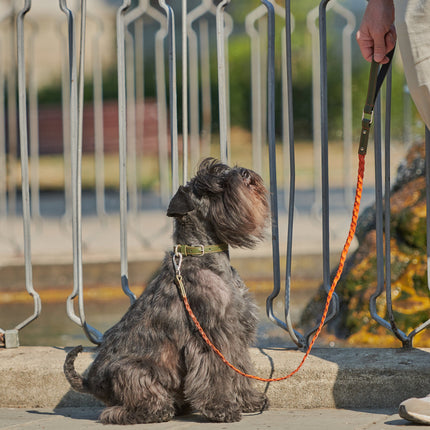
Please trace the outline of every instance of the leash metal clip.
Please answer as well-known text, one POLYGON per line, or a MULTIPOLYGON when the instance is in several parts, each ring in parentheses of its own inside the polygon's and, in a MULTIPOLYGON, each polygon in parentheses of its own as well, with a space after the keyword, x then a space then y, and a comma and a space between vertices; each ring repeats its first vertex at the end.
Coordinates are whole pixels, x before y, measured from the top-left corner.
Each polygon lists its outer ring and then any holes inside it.
POLYGON ((364 109, 362 116, 362 127, 360 139, 359 150, 359 154, 364 155, 367 153, 368 142, 370 129, 373 122, 374 114, 373 109, 369 112, 365 110, 364 109))
POLYGON ((370 112, 363 111, 362 116, 362 124, 365 123, 367 123, 369 127, 373 124, 374 114, 373 108, 370 112), (370 119, 369 117, 370 115, 370 119))
POLYGON ((181 294, 184 299, 186 299, 186 292, 183 283, 182 276, 180 272, 180 270, 182 263, 183 258, 182 254, 179 250, 180 245, 174 246, 173 263, 175 270, 175 282, 180 291, 181 294))
POLYGON ((174 248, 173 260, 173 264, 175 269, 176 275, 180 275, 180 270, 182 263, 183 257, 181 252, 179 252, 180 245, 176 245, 174 248))

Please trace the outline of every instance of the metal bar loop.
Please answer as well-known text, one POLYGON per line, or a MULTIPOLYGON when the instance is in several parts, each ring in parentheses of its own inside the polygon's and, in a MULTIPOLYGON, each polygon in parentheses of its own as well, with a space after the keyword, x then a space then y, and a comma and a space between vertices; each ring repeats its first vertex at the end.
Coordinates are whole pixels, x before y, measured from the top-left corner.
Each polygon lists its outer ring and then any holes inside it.
MULTIPOLYGON (((7 180, 6 147, 6 127, 2 127, 0 130, 0 218, 7 218, 7 180)), ((5 90, 4 92, 5 76, 4 63, 3 58, 0 58, 0 118, 5 118, 5 90)), ((3 44, 0 39, 0 53, 3 52, 3 44)))
POLYGON ((375 109, 374 145, 375 159, 375 194, 376 216, 376 239, 377 261, 377 288, 375 293, 371 296, 369 305, 371 315, 376 321, 387 329, 391 329, 391 324, 378 315, 376 299, 384 292, 384 266, 383 243, 383 210, 382 206, 383 202, 382 181, 382 166, 381 143, 381 107, 380 96, 376 98, 375 109))
MULTIPOLYGON (((348 209, 353 206, 353 179, 350 173, 352 168, 352 64, 351 52, 352 48, 351 37, 355 28, 356 22, 354 14, 336 1, 332 1, 327 6, 326 11, 330 10, 334 13, 345 19, 346 22, 342 32, 342 77, 343 99, 342 109, 343 113, 343 134, 344 164, 343 168, 344 174, 344 180, 343 187, 345 208, 348 209)), ((314 202, 313 211, 318 217, 321 211, 321 185, 320 181, 321 173, 319 154, 321 150, 320 121, 321 116, 320 109, 320 73, 319 50, 319 30, 316 21, 319 14, 319 7, 316 7, 307 14, 307 26, 312 38, 312 67, 313 121, 314 165, 314 202)))
POLYGON ((28 97, 29 125, 30 131, 29 135, 30 147, 30 167, 31 173, 30 182, 31 204, 31 210, 32 218, 39 222, 40 220, 40 206, 39 171, 39 136, 38 113, 38 95, 37 78, 35 56, 36 51, 35 47, 35 43, 39 29, 37 23, 31 22, 30 30, 32 35, 29 39, 29 56, 28 60, 29 66, 32 71, 29 77, 28 84, 28 97))
POLYGON ((96 198, 96 210, 98 216, 103 217, 106 215, 105 200, 105 186, 104 163, 104 129, 103 106, 103 82, 102 63, 100 45, 100 40, 103 34, 104 28, 103 22, 98 16, 90 16, 95 21, 97 28, 92 40, 93 52, 93 102, 94 124, 94 136, 95 176, 96 198))
MULTIPOLYGON (((381 114, 381 103, 380 96, 376 97, 375 108, 375 181, 376 231, 377 261, 377 288, 375 293, 371 296, 369 305, 371 316, 382 326, 392 331, 395 336, 402 342, 404 348, 411 348, 413 344, 413 339, 415 335, 430 325, 430 319, 413 330, 408 335, 397 327, 393 307, 391 291, 391 256, 390 233, 390 194, 391 190, 390 177, 390 126, 391 104, 391 92, 392 72, 388 67, 378 75, 384 76, 388 70, 386 89, 385 136, 385 194, 383 198, 382 185, 382 171, 381 141, 382 137, 381 114), (379 315, 376 302, 377 298, 385 291, 386 295, 386 305, 388 321, 379 315)), ((378 91, 383 79, 379 79, 376 91, 378 91)), ((426 135, 426 146, 428 144, 426 135)))
POLYGON ((67 18, 69 39, 68 40, 69 53, 70 105, 70 133, 71 167, 72 207, 72 227, 74 287, 72 293, 67 300, 67 314, 75 323, 83 327, 85 334, 92 343, 99 344, 102 339, 102 335, 99 331, 87 324, 85 316, 83 292, 82 257, 82 238, 81 179, 82 136, 83 126, 84 59, 85 53, 86 0, 81 0, 81 33, 79 73, 79 83, 77 79, 76 41, 73 12, 68 8, 66 0, 59 0, 60 8, 67 18), (73 300, 78 296, 79 317, 75 314, 73 300))
MULTIPOLYGON (((430 133, 427 127, 425 129, 425 164, 426 196, 426 208, 430 207, 430 171, 429 167, 430 163, 430 133)), ((422 331, 430 326, 430 317, 429 319, 411 331, 405 340, 404 335, 392 322, 392 329, 394 333, 402 342, 404 348, 412 348, 413 344, 413 340, 416 335, 422 331)), ((426 223, 427 229, 426 233, 427 239, 427 274, 429 270, 430 240, 429 242, 430 232, 430 214, 427 208, 426 218, 426 223)), ((430 291, 430 282, 428 278, 428 287, 430 291)), ((393 321, 393 318, 390 320, 393 321)))
MULTIPOLYGON (((319 6, 319 24, 320 46, 320 86, 321 139, 321 182, 322 226, 323 280, 323 286, 327 293, 330 289, 330 238, 329 193, 328 138, 328 105, 327 74, 327 35, 326 14, 327 6, 330 0, 322 0, 319 6)), ((334 292, 326 320, 326 324, 337 315, 339 308, 339 300, 337 294, 334 292)), ((305 334, 308 344, 313 334, 318 329, 315 327, 305 334)))
POLYGON ((40 298, 33 286, 32 268, 31 259, 31 236, 30 213, 29 171, 28 150, 27 108, 25 55, 24 44, 24 17, 31 8, 31 0, 26 0, 24 6, 19 12, 16 19, 17 43, 18 98, 19 116, 19 132, 21 155, 22 194, 23 216, 24 248, 26 290, 33 298, 33 305, 34 309, 33 314, 23 321, 15 326, 14 330, 10 331, 12 336, 8 336, 8 331, 5 332, 5 344, 6 348, 19 346, 19 340, 18 335, 19 331, 39 316, 42 308, 40 298))
POLYGON ((270 320, 280 327, 290 332, 291 337, 298 346, 302 346, 292 328, 290 319, 288 313, 286 316, 286 323, 275 316, 273 310, 273 300, 279 295, 280 289, 280 261, 279 238, 278 201, 276 166, 275 108, 275 12, 273 4, 268 0, 261 0, 262 4, 266 7, 268 15, 268 37, 267 60, 268 67, 267 82, 267 91, 268 97, 267 104, 268 108, 267 117, 269 152, 270 180, 271 213, 272 229, 272 242, 273 276, 274 288, 266 302, 266 312, 270 320))
POLYGON ((148 2, 139 1, 135 8, 128 10, 124 18, 125 34, 126 94, 127 128, 127 154, 128 160, 127 164, 130 207, 130 212, 137 217, 139 206, 138 183, 139 160, 137 146, 143 142, 144 102, 143 49, 143 20, 141 19, 146 12, 148 6, 148 2), (134 26, 134 35, 131 29, 132 23, 134 26))
MULTIPOLYGON (((290 154, 290 192, 287 241, 286 281, 285 288, 285 322, 274 315, 273 302, 280 292, 280 275, 278 213, 276 166, 275 127, 275 114, 274 110, 275 100, 274 84, 275 74, 274 70, 275 22, 275 5, 268 1, 262 1, 268 13, 268 98, 267 103, 268 109, 268 121, 269 157, 272 218, 272 238, 273 272, 274 289, 266 301, 266 313, 271 321, 288 332, 296 345, 300 348, 305 348, 305 339, 293 328, 289 311, 290 303, 291 263, 295 188, 295 171, 294 138, 292 101, 291 60, 291 22, 290 1, 286 1, 285 16, 285 41, 286 55, 282 57, 286 62, 285 68, 287 73, 288 92, 290 96, 288 100, 288 122, 286 126, 289 132, 290 154)), ((257 8, 249 18, 248 25, 252 24, 253 19, 259 17, 263 10, 257 8)))
POLYGON ((185 184, 188 179, 188 155, 189 149, 188 136, 189 132, 188 129, 189 125, 188 114, 188 106, 189 102, 188 97, 188 60, 187 27, 187 0, 182 0, 182 119, 183 117, 182 132, 183 170, 182 184, 185 184))
POLYGON ((197 33, 193 27, 194 22, 199 22, 200 34, 200 60, 202 95, 202 139, 210 139, 210 123, 211 119, 210 92, 209 48, 207 20, 203 18, 205 14, 210 13, 216 14, 216 8, 211 0, 202 0, 202 2, 187 14, 186 26, 187 30, 189 60, 189 96, 190 116, 189 120, 190 134, 190 160, 192 166, 196 166, 200 158, 199 114, 200 110, 199 95, 199 63, 198 59, 199 51, 199 42, 197 33))
POLYGON ((391 193, 391 180, 390 176, 391 154, 390 148, 391 130, 391 99, 392 77, 392 70, 390 67, 386 82, 385 119, 385 169, 384 208, 384 223, 383 228, 385 239, 385 281, 387 312, 393 333, 402 341, 404 346, 409 342, 405 340, 405 335, 398 328, 395 321, 395 317, 393 311, 391 289, 391 233, 390 229, 391 211, 390 199, 391 193))
POLYGON ((218 79, 219 112, 220 142, 220 158, 223 163, 229 164, 230 152, 228 140, 228 132, 227 83, 225 43, 226 45, 225 26, 224 9, 230 2, 230 0, 223 0, 217 5, 216 12, 217 42, 218 79))
POLYGON ((127 177, 129 209, 131 213, 135 216, 137 215, 138 207, 137 176, 137 170, 136 129, 137 125, 136 108, 136 86, 134 38, 125 19, 124 18, 125 44, 125 56, 126 106, 126 130, 127 134, 126 145, 127 169, 127 177))
POLYGON ((159 170, 161 203, 166 206, 170 197, 169 186, 170 181, 168 163, 168 148, 167 125, 166 87, 164 76, 165 64, 165 54, 164 41, 167 36, 167 18, 156 9, 152 7, 147 7, 148 15, 160 24, 160 29, 156 32, 155 39, 155 64, 156 82, 157 104, 157 116, 159 124, 158 129, 159 170))
MULTIPOLYGON (((71 173, 71 141, 71 108, 70 99, 71 95, 70 86, 70 56, 63 55, 61 59, 61 92, 62 114, 62 139, 63 147, 64 169, 64 190, 65 212, 63 217, 65 221, 71 221, 72 211, 72 196, 71 173)), ((69 48, 69 36, 64 33, 62 23, 59 21, 57 28, 63 52, 67 52, 69 48)))
POLYGON ((167 18, 168 49, 169 67, 169 83, 170 117, 170 129, 171 151, 172 190, 171 188, 172 195, 174 194, 179 186, 180 181, 179 176, 179 159, 178 136, 177 109, 177 96, 176 73, 176 52, 175 29, 175 18, 173 8, 166 4, 165 0, 158 0, 159 4, 166 14, 167 18))
MULTIPOLYGON (((17 48, 16 43, 17 43, 16 39, 13 35, 15 27, 15 13, 17 9, 17 2, 13 2, 11 9, 11 14, 7 17, 9 17, 11 32, 9 41, 12 55, 8 65, 7 78, 7 106, 8 110, 7 114, 8 142, 9 149, 8 154, 8 159, 9 169, 17 169, 17 158, 18 136, 17 111, 16 74, 17 73, 15 61, 17 48)), ((8 213, 15 217, 17 210, 17 181, 14 175, 9 176, 8 192, 8 213)))
POLYGON ((260 174, 262 173, 262 149, 265 138, 262 128, 263 117, 262 112, 261 66, 261 49, 260 36, 258 31, 255 27, 255 22, 268 13, 267 9, 264 5, 260 5, 248 14, 245 21, 245 25, 246 31, 251 41, 251 69, 252 123, 252 133, 253 169, 260 174))
POLYGON ((118 74, 118 113, 119 135, 120 191, 120 235, 121 257, 121 285, 124 292, 129 298, 132 304, 136 299, 136 297, 129 287, 128 278, 127 232, 127 135, 126 88, 125 46, 125 14, 131 4, 131 0, 123 0, 122 4, 117 11, 116 21, 117 31, 117 52, 118 74))
MULTIPOLYGON (((286 104, 287 115, 284 114, 284 121, 288 120, 284 125, 284 131, 286 128, 288 132, 289 154, 289 172, 288 213, 286 263, 285 294, 285 317, 289 333, 293 340, 299 348, 305 348, 306 344, 306 340, 298 331, 294 330, 291 322, 290 303, 291 278, 292 262, 292 254, 294 219, 295 207, 295 189, 296 185, 295 176, 295 158, 294 135, 293 106, 292 67, 292 54, 291 35, 293 30, 292 26, 291 7, 291 0, 286 0, 285 7, 285 59, 286 63, 283 62, 286 70, 286 86, 287 106, 286 104)), ((284 144, 285 153, 286 148, 284 144)))
MULTIPOLYGON (((429 273, 430 263, 430 212, 428 208, 430 207, 430 141, 430 131, 426 126, 425 131, 425 166, 426 194, 426 224, 427 250, 426 254, 427 258, 427 274, 429 273)), ((419 327, 416 328, 409 333, 408 337, 411 341, 407 346, 412 347, 412 341, 415 336, 422 331, 430 326, 430 317, 426 322, 422 323, 419 327)), ((427 282, 428 288, 430 291, 430 277, 427 275, 427 282)))
MULTIPOLYGON (((167 205, 169 198, 169 179, 167 125, 166 85, 164 77, 165 73, 165 58, 164 60, 165 51, 164 42, 167 36, 167 19, 164 14, 150 4, 149 0, 139 0, 137 6, 129 11, 125 16, 125 25, 127 26, 136 21, 141 20, 144 16, 148 16, 161 26, 155 35, 155 73, 157 106, 158 132, 159 166, 159 173, 161 204, 167 205)), ((142 86, 140 95, 143 95, 143 81, 139 84, 142 86)), ((139 42, 140 41, 136 41, 136 50, 139 42)), ((143 131, 141 136, 143 139, 143 131)))
MULTIPOLYGON (((69 86, 67 89, 69 105, 70 136, 69 136, 71 147, 73 142, 75 142, 77 138, 76 134, 77 130, 77 114, 78 110, 77 103, 77 82, 75 42, 74 27, 74 16, 72 12, 67 6, 66 0, 59 0, 60 10, 66 15, 68 28, 68 38, 69 60, 68 66, 69 70, 69 86)), ((75 238, 75 233, 73 230, 73 270, 74 284, 72 293, 67 300, 67 313, 70 319, 79 325, 82 325, 82 321, 75 315, 73 304, 73 300, 79 293, 79 283, 77 271, 77 260, 75 238)), ((70 196, 73 204, 74 196, 70 196)), ((73 151, 70 147, 70 150, 72 156, 73 151)), ((72 165, 71 170, 72 172, 74 170, 72 165)), ((72 216, 75 216, 74 210, 72 216)), ((71 183, 71 191, 73 187, 71 183)), ((75 224, 74 219, 72 224, 75 224)), ((73 160, 74 156, 70 158, 73 160)))

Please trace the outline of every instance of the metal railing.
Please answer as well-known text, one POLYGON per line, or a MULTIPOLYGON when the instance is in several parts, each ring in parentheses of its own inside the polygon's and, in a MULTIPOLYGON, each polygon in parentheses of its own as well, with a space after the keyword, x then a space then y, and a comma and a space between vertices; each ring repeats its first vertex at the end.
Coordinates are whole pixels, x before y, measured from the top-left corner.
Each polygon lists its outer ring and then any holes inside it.
MULTIPOLYGON (((209 84, 210 59, 208 53, 210 27, 207 22, 214 21, 217 52, 219 126, 219 158, 228 164, 231 159, 229 80, 228 41, 233 29, 233 20, 226 10, 231 0, 216 2, 202 0, 193 10, 188 10, 186 1, 182 2, 181 40, 182 46, 182 146, 178 137, 177 51, 177 9, 162 0, 154 8, 148 0, 141 0, 132 8, 130 0, 124 0, 116 12, 116 39, 118 98, 119 190, 121 286, 132 304, 136 297, 129 287, 127 245, 129 211, 138 212, 136 139, 142 140, 145 132, 138 120, 142 120, 145 95, 143 75, 145 51, 143 43, 144 19, 151 19, 160 26, 155 36, 155 59, 158 131, 159 173, 161 201, 165 204, 173 191, 189 177, 189 164, 194 165, 202 153, 207 152, 211 131, 211 90, 209 84), (165 75, 165 44, 167 40, 168 96, 165 75), (201 83, 201 108, 199 100, 199 71, 201 83), (194 27, 199 23, 199 33, 194 27)), ((266 302, 267 315, 272 322, 286 331, 298 348, 305 348, 316 327, 303 334, 293 327, 290 305, 295 212, 296 172, 293 99, 292 41, 294 20, 289 0, 282 6, 273 0, 261 0, 261 5, 248 12, 245 23, 251 42, 253 167, 262 173, 266 136, 268 147, 272 230, 273 290, 266 302), (277 56, 281 57, 284 188, 287 214, 286 263, 285 273, 281 274, 277 161, 275 65, 277 56), (282 46, 280 56, 275 46, 276 20, 282 19, 282 46), (275 315, 274 302, 282 292, 285 300, 284 316, 275 315), (267 45, 261 53, 261 43, 266 37, 267 45), (257 31, 257 22, 263 23, 257 31)), ((12 179, 6 191, 7 167, 13 170, 17 129, 19 134, 22 180, 21 187, 22 196, 26 287, 34 302, 34 314, 11 329, 0 329, 7 347, 18 346, 18 332, 41 314, 41 300, 32 283, 31 240, 30 218, 40 217, 38 174, 38 109, 34 54, 26 62, 25 31, 31 31, 32 39, 38 30, 36 24, 26 27, 23 22, 31 10, 31 0, 26 0, 22 10, 9 9, 0 13, 0 30, 7 25, 7 30, 0 34, 0 47, 13 40, 14 19, 16 24, 17 65, 12 60, 7 69, 0 60, 0 120, 7 119, 7 125, 0 128, 0 216, 7 221, 9 214, 15 215, 16 185, 12 179), (15 122, 15 79, 18 87, 19 128, 15 122), (31 176, 31 203, 28 152, 29 132, 26 124, 30 124, 31 176), (4 90, 7 80, 7 98, 4 90)), ((82 268, 82 153, 87 5, 85 0, 79 4, 80 27, 76 30, 75 14, 64 0, 57 3, 67 20, 57 24, 61 36, 67 26, 63 55, 62 90, 64 160, 70 171, 65 180, 66 216, 72 227, 74 288, 67 300, 67 313, 71 320, 82 327, 89 340, 96 344, 101 342, 103 334, 88 324, 85 313, 82 268), (78 301, 78 313, 73 309, 76 297, 78 301)), ((343 79, 344 200, 347 208, 352 201, 351 172, 352 127, 351 88, 351 39, 355 26, 354 15, 335 0, 323 0, 318 7, 310 11, 307 18, 313 49, 313 112, 315 172, 314 187, 315 196, 314 215, 321 216, 323 289, 329 291, 332 266, 330 244, 330 227, 327 39, 327 10, 331 10, 347 21, 342 31, 343 79)), ((378 323, 392 331, 406 347, 410 347, 416 334, 428 327, 430 319, 407 335, 397 328, 392 306, 390 278, 390 170, 390 103, 391 81, 389 76, 385 112, 385 169, 382 168, 381 142, 382 136, 381 109, 379 100, 375 116, 375 184, 378 286, 370 301, 370 313, 378 323), (376 300, 385 290, 389 322, 377 314, 376 300)), ((103 100, 101 58, 93 54, 93 70, 97 216, 105 217, 103 159, 103 100)), ((99 52, 99 40, 103 35, 103 22, 89 13, 88 19, 98 28, 93 39, 94 53, 99 52)), ((334 295, 327 321, 335 317, 339 309, 338 297, 334 295)), ((427 201, 430 202, 430 173, 426 169, 427 201)), ((426 163, 430 152, 427 132, 426 163)), ((430 263, 429 240, 427 258, 430 263)))

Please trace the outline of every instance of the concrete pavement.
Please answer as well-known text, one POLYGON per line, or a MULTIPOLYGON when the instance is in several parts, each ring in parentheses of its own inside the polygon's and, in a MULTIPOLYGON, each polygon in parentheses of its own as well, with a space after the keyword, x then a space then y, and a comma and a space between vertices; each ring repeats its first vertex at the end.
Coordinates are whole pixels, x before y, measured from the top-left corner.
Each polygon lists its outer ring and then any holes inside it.
POLYGON ((357 410, 335 409, 305 409, 285 410, 273 409, 260 414, 245 414, 240 422, 227 424, 221 423, 207 423, 198 415, 192 415, 175 419, 167 423, 121 426, 103 425, 96 421, 100 410, 95 408, 65 408, 53 409, 49 408, 37 409, 30 409, 0 409, 0 429, 4 430, 27 429, 55 430, 118 429, 127 429, 182 430, 191 429, 212 430, 230 429, 234 430, 269 429, 310 430, 365 430, 422 429, 426 427, 410 424, 399 417, 394 410, 357 410))
MULTIPOLYGON (((248 414, 240 424, 210 424, 214 428, 241 428, 340 429, 387 429, 407 424, 395 414, 399 403, 405 399, 414 396, 424 396, 430 392, 430 350, 418 349, 407 351, 396 349, 351 349, 316 348, 298 373, 286 381, 269 383, 257 382, 257 388, 268 395, 272 410, 260 414, 248 414)), ((16 349, 0 349, 0 428, 63 429, 73 428, 80 429, 92 428, 98 425, 95 421, 100 410, 100 404, 90 396, 71 391, 62 371, 66 351, 62 348, 21 347, 16 349)), ((281 349, 250 349, 256 375, 264 377, 278 377, 288 374, 298 366, 304 354, 300 351, 281 349)), ((163 424, 145 426, 151 428, 202 428, 207 425, 198 414, 163 424)), ((84 372, 93 359, 94 349, 89 348, 77 358, 76 367, 79 372, 84 372)))

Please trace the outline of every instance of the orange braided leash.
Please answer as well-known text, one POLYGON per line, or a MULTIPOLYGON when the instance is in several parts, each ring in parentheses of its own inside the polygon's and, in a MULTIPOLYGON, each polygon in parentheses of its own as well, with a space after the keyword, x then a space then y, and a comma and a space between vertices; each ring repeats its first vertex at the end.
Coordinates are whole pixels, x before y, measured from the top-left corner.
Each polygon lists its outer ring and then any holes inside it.
POLYGON ((181 261, 177 264, 174 256, 173 258, 176 269, 176 281, 184 302, 187 311, 193 322, 204 340, 210 347, 221 359, 226 365, 242 376, 252 379, 264 382, 276 382, 288 379, 300 370, 311 351, 324 325, 326 319, 333 293, 342 274, 347 255, 356 230, 357 223, 363 187, 363 183, 365 162, 365 153, 359 153, 359 162, 357 182, 355 198, 349 233, 342 251, 337 272, 333 280, 330 290, 328 294, 324 311, 319 325, 299 366, 289 374, 285 376, 277 378, 263 378, 245 373, 236 367, 228 361, 217 347, 213 344, 204 331, 190 307, 179 270, 181 261))

